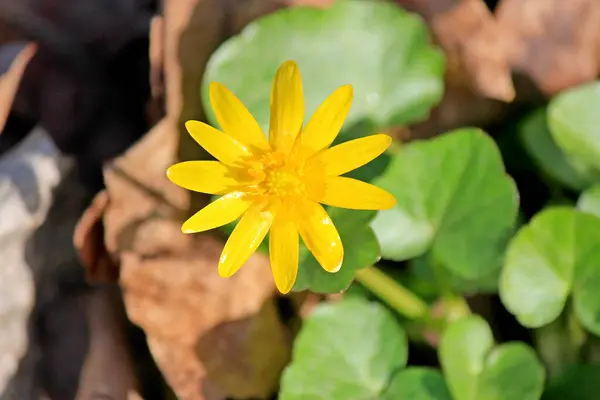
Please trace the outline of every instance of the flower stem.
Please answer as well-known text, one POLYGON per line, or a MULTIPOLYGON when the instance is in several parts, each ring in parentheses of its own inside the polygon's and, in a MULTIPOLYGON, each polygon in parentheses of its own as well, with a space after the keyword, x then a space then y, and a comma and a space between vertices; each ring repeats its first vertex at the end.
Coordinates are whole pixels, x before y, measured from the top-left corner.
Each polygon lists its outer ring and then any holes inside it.
POLYGON ((391 278, 379 269, 373 266, 357 270, 355 277, 360 283, 400 314, 408 318, 415 319, 424 318, 429 315, 429 307, 424 301, 411 291, 403 286, 398 282, 391 278))

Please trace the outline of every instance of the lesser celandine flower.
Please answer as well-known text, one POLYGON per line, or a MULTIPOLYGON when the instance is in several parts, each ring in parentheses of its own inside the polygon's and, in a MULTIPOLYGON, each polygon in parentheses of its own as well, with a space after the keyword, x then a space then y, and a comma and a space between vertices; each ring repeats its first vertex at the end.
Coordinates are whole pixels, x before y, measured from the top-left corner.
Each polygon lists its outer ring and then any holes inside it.
POLYGON ((391 142, 391 138, 383 133, 357 139, 329 148, 339 132, 350 109, 353 91, 350 85, 341 86, 326 99, 303 128, 304 104, 301 75, 294 61, 286 61, 277 71, 271 93, 271 113, 268 139, 250 113, 235 95, 219 83, 210 84, 210 101, 222 131, 198 121, 187 121, 186 127, 192 137, 219 161, 191 161, 178 163, 168 168, 167 175, 175 184, 190 190, 222 196, 189 218, 182 226, 183 233, 194 233, 209 230, 229 223, 241 217, 224 248, 218 264, 219 274, 223 277, 230 277, 240 268, 257 248, 270 230, 269 249, 272 272, 277 288, 283 293, 289 293, 296 279, 299 259, 299 236, 326 272, 337 272, 342 264, 344 253, 339 234, 326 211, 319 203, 343 208, 365 210, 389 209, 397 202, 389 193, 375 186, 353 179, 340 176, 369 162, 384 152, 391 142))

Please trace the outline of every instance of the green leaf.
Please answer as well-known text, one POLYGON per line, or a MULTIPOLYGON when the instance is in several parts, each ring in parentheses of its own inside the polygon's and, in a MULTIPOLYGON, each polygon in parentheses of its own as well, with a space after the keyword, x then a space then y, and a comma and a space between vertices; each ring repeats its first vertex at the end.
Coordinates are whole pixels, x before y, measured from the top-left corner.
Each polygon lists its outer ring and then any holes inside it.
MULTIPOLYGON (((447 278, 449 286, 457 293, 496 293, 498 289, 498 284, 500 269, 493 270, 490 275, 484 276, 476 280, 472 280, 451 274, 442 266, 437 267, 444 269, 443 276, 447 278)), ((427 282, 431 287, 435 287, 439 290, 437 281, 440 277, 436 273, 429 256, 420 256, 409 261, 409 267, 411 275, 420 281, 427 282)))
POLYGON ((369 223, 376 214, 371 211, 355 211, 329 207, 328 212, 340 235, 344 249, 344 258, 341 269, 335 273, 326 272, 303 244, 301 248, 299 273, 292 291, 300 291, 308 289, 317 293, 336 293, 345 290, 352 282, 356 270, 376 263, 380 257, 379 245, 369 223))
POLYGON ((439 371, 433 369, 420 367, 413 367, 401 371, 394 375, 388 388, 380 399, 383 400, 453 400, 448 389, 443 377, 439 371))
POLYGON ((530 223, 521 228, 509 245, 500 281, 500 296, 505 307, 516 316, 520 323, 527 327, 539 327, 554 321, 561 313, 566 303, 568 296, 572 294, 575 314, 586 328, 595 333, 600 335, 600 292, 597 288, 600 284, 600 219, 593 215, 579 211, 571 207, 548 207, 533 217, 530 223))
POLYGON ((577 208, 585 212, 593 214, 600 217, 600 185, 596 185, 589 188, 584 192, 580 196, 577 203, 577 208))
POLYGON ((600 170, 600 136, 597 129, 600 125, 600 113, 598 113, 598 105, 600 101, 600 80, 567 90, 559 94, 552 99, 548 108, 548 124, 553 137, 559 147, 566 152, 576 168, 600 170))
POLYGON ((489 277, 500 265, 506 242, 516 221, 518 205, 518 194, 513 181, 505 172, 501 156, 493 140, 477 128, 466 128, 453 131, 433 139, 411 143, 402 148, 392 159, 385 173, 374 181, 392 194, 399 200, 397 206, 390 210, 381 211, 371 224, 380 243, 383 257, 398 261, 413 258, 429 251, 434 259, 456 275, 473 281, 489 277))
POLYGON ((386 387, 393 373, 407 364, 407 339, 403 330, 393 315, 379 303, 366 301, 358 298, 351 298, 340 302, 320 305, 305 322, 303 327, 294 343, 293 360, 284 372, 281 383, 280 400, 334 400, 378 399, 386 387))
POLYGON ((211 57, 204 76, 202 94, 209 121, 216 124, 208 99, 208 84, 217 81, 227 86, 241 99, 266 132, 269 120, 269 102, 272 80, 279 65, 286 60, 296 60, 303 78, 306 115, 307 119, 338 86, 352 83, 354 90, 353 104, 345 128, 364 120, 370 120, 379 128, 416 122, 425 118, 432 107, 440 101, 443 93, 444 58, 441 52, 430 44, 430 38, 426 25, 419 16, 406 12, 394 4, 348 0, 339 2, 327 9, 296 7, 281 10, 261 18, 250 24, 238 35, 227 40, 211 57))
POLYGON ((540 398, 543 390, 545 373, 542 365, 531 348, 522 343, 516 342, 495 346, 492 332, 485 320, 477 316, 471 316, 459 320, 448 327, 441 340, 439 351, 440 361, 451 392, 455 400, 536 400, 540 398))
POLYGON ((597 400, 600 392, 600 366, 594 365, 576 365, 569 368, 556 377, 551 379, 545 392, 542 398, 544 400, 564 400, 568 399, 585 400, 597 400))
POLYGON ((592 179, 589 172, 583 169, 577 170, 568 157, 556 144, 548 128, 547 121, 547 114, 545 109, 540 109, 526 117, 521 123, 519 127, 519 133, 524 146, 542 171, 561 184, 575 190, 581 190, 589 186, 592 179))

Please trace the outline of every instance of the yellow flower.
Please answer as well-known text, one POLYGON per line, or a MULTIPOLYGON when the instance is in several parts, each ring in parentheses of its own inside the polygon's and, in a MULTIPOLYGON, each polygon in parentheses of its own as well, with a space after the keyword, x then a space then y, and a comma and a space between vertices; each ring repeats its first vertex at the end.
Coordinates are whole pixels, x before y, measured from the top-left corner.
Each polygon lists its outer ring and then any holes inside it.
POLYGON ((221 84, 213 82, 210 87, 210 101, 222 131, 198 121, 187 121, 186 127, 192 137, 219 161, 189 161, 176 164, 167 169, 167 176, 174 183, 189 190, 222 196, 189 218, 182 226, 183 233, 194 233, 213 229, 241 218, 224 247, 218 266, 219 275, 230 278, 243 265, 260 244, 270 229, 269 246, 271 268, 277 288, 284 294, 290 291, 297 277, 300 237, 322 267, 329 272, 337 272, 342 264, 344 253, 339 234, 325 210, 319 203, 343 208, 363 210, 389 209, 397 202, 393 196, 378 187, 353 179, 340 176, 369 162, 384 152, 391 143, 391 138, 383 133, 357 139, 329 148, 341 129, 352 102, 352 87, 348 85, 340 87, 327 98, 304 127, 304 103, 301 75, 294 61, 287 61, 280 66, 275 77, 271 93, 269 140, 264 134, 259 125, 238 98, 221 84))

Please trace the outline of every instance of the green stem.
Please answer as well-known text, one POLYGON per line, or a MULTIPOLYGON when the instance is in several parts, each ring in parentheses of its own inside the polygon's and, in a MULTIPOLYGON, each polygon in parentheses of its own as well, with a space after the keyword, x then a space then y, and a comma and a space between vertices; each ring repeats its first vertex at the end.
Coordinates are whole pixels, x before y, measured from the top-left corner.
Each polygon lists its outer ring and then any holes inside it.
POLYGON ((408 318, 415 319, 428 317, 429 313, 429 307, 422 299, 380 270, 373 266, 357 270, 355 277, 360 283, 400 314, 408 318))

